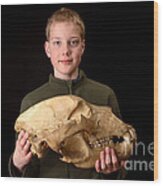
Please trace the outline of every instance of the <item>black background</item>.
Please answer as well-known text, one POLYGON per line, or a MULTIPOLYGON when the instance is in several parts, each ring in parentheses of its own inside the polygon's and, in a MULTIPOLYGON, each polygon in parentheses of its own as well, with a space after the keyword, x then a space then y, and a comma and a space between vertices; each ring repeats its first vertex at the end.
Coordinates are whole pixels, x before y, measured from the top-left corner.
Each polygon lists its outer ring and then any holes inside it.
MULTIPOLYGON (((153 63, 154 59, 153 30, 153 12, 154 2, 115 2, 113 3, 100 3, 54 4, 30 5, 3 5, 1 10, 2 58, 2 98, 1 102, 2 106, 2 115, 1 136, 2 140, 1 151, 1 173, 4 177, 9 176, 7 168, 9 156, 14 151, 14 122, 19 113, 20 103, 25 94, 41 85, 48 80, 48 76, 52 69, 49 61, 44 52, 43 44, 45 40, 44 31, 47 19, 54 11, 63 6, 76 10, 84 20, 86 28, 86 49, 82 61, 81 67, 86 73, 88 77, 110 86, 113 88, 117 96, 124 121, 130 123, 137 129, 138 141, 142 141, 147 145, 153 141, 153 131, 154 127, 153 114, 153 63)), ((127 179, 140 180, 153 180, 153 171, 146 171, 134 170, 128 172, 127 179)), ((149 155, 147 152, 145 156, 140 152, 134 159, 151 162, 154 156, 149 155)))

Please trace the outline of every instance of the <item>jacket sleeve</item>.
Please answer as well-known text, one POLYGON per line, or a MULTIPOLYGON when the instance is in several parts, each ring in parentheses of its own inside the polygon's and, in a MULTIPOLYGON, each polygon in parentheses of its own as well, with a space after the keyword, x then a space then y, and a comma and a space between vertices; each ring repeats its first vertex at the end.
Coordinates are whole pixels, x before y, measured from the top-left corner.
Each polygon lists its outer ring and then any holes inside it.
POLYGON ((21 114, 23 112, 31 106, 33 105, 30 97, 28 95, 24 97, 21 103, 20 112, 21 114))
POLYGON ((22 177, 22 172, 21 172, 14 166, 13 161, 13 154, 12 154, 9 159, 8 168, 9 173, 10 177, 22 177))
POLYGON ((124 180, 125 179, 127 175, 127 171, 123 168, 122 168, 117 171, 109 174, 105 174, 101 173, 101 179, 106 180, 124 180))
POLYGON ((39 161, 37 157, 33 156, 33 157, 30 163, 26 166, 25 167, 22 171, 21 173, 14 165, 13 162, 13 153, 10 157, 8 165, 8 168, 10 177, 26 177, 35 178, 39 177, 39 161))

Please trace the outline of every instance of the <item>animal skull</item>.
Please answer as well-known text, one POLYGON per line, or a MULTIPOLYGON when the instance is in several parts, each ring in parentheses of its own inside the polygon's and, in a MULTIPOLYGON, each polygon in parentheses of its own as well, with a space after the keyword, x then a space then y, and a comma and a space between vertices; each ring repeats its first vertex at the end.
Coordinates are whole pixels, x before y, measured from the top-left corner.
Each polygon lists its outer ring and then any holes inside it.
POLYGON ((73 163, 76 167, 85 168, 89 168, 94 167, 95 162, 99 157, 100 152, 107 146, 114 148, 118 156, 119 160, 125 160, 132 154, 133 150, 136 140, 136 133, 134 129, 131 125, 127 125, 113 114, 110 107, 102 106, 97 106, 89 103, 79 97, 71 95, 64 96, 60 96, 48 99, 44 101, 38 103, 28 109, 19 116, 16 121, 15 125, 15 129, 18 133, 22 130, 28 131, 29 135, 29 140, 31 144, 31 151, 35 154, 40 158, 43 156, 47 148, 49 147, 56 152, 61 154, 63 156, 61 160, 68 163, 73 163))

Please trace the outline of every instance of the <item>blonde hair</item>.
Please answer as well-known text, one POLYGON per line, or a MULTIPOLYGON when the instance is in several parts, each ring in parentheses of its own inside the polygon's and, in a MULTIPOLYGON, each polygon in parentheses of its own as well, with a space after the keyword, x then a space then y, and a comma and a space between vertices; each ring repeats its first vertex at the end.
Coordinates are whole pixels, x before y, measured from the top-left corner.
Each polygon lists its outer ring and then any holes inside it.
POLYGON ((78 27, 79 25, 80 31, 81 39, 85 39, 85 26, 83 21, 77 12, 73 10, 66 8, 64 8, 64 7, 54 12, 51 17, 50 16, 47 22, 46 29, 46 39, 48 40, 50 35, 50 31, 51 25, 55 22, 71 22, 77 25, 78 27))

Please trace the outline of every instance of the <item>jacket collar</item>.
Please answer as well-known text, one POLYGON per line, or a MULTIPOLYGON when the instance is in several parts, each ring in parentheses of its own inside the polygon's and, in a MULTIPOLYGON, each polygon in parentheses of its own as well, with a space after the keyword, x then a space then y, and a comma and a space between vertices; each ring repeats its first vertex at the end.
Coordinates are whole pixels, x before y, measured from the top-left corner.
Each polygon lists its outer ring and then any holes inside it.
POLYGON ((62 85, 69 85, 67 86, 79 84, 81 82, 85 79, 87 78, 85 73, 80 69, 79 72, 77 79, 71 80, 64 80, 54 77, 54 75, 52 74, 49 75, 49 82, 50 86, 53 86, 57 84, 62 85))

